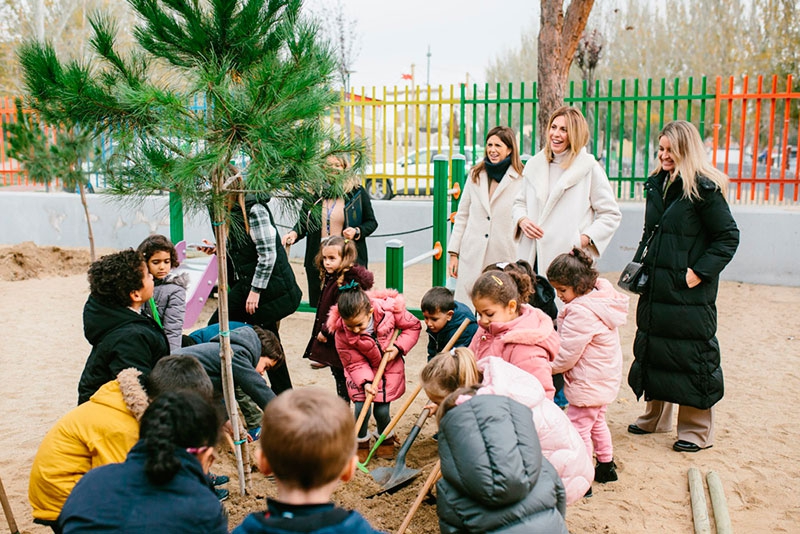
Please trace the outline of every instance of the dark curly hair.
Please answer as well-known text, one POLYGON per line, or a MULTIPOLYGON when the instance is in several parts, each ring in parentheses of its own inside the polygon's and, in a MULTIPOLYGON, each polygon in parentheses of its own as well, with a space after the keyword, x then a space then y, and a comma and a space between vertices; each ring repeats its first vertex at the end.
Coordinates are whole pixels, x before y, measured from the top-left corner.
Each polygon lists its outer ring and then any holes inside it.
POLYGON ((130 292, 144 288, 144 277, 147 271, 146 263, 140 253, 130 248, 119 252, 101 257, 90 265, 88 272, 88 278, 91 296, 105 305, 127 307, 131 305, 130 292))
POLYGON ((170 262, 171 268, 178 267, 180 263, 178 259, 176 250, 172 242, 166 237, 159 234, 154 234, 147 237, 139 246, 137 250, 143 257, 146 263, 157 252, 168 252, 170 256, 170 262))
POLYGON ((534 292, 536 287, 536 276, 530 264, 524 260, 518 260, 515 262, 490 264, 484 268, 483 273, 491 271, 501 271, 506 273, 513 278, 517 285, 518 290, 521 302, 529 302, 531 296, 534 292))
POLYGON ((220 423, 217 411, 211 402, 198 393, 190 390, 180 390, 172 392, 165 392, 158 396, 147 409, 142 417, 140 431, 140 440, 144 443, 146 452, 145 473, 148 479, 155 485, 162 485, 171 481, 181 468, 181 461, 177 454, 178 449, 197 448, 217 445, 220 423))
POLYGON ((581 249, 574 247, 571 252, 559 255, 555 258, 547 269, 547 277, 552 284, 557 284, 572 287, 576 295, 584 295, 590 292, 594 288, 599 275, 593 266, 593 259, 581 249))

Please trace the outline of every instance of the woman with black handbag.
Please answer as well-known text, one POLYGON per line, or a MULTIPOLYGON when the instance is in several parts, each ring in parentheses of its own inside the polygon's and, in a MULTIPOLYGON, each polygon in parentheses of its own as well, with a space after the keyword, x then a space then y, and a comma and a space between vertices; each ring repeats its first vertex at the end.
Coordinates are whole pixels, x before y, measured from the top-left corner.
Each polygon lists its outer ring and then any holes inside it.
POLYGON ((695 452, 713 446, 713 406, 723 397, 723 378, 720 362, 720 350, 716 335, 717 326, 716 301, 720 273, 733 257, 739 242, 739 232, 726 200, 728 177, 707 162, 703 143, 696 128, 686 121, 675 121, 666 125, 659 135, 658 164, 645 186, 647 194, 644 231, 634 261, 642 261, 649 277, 637 309, 637 330, 633 349, 635 358, 627 381, 639 399, 643 394, 647 403, 645 413, 627 428, 632 435, 672 431, 674 404, 678 404, 677 440, 672 447, 677 452, 695 452))

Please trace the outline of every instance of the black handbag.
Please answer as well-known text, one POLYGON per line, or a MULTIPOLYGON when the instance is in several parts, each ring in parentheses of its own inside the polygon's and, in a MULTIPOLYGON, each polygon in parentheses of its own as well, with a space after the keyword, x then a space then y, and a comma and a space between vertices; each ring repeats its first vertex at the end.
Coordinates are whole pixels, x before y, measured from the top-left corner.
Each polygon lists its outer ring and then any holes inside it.
POLYGON ((648 238, 644 248, 639 262, 633 261, 629 262, 621 274, 617 283, 620 288, 635 294, 642 294, 647 290, 649 278, 649 274, 643 261, 647 254, 650 243, 657 230, 660 225, 656 225, 653 229, 648 238))
POLYGON ((628 263, 619 278, 617 285, 624 290, 637 294, 641 294, 645 292, 649 276, 645 267, 642 263, 633 261, 628 263))

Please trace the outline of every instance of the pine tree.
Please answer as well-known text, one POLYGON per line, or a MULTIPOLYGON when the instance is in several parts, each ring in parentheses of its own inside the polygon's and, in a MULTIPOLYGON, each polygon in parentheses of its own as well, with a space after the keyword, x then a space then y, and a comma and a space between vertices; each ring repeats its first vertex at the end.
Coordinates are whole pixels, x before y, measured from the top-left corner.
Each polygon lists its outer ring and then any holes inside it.
MULTIPOLYGON (((130 200, 141 200, 153 193, 166 190, 180 195, 188 211, 210 211, 218 247, 221 331, 228 331, 226 251, 226 236, 243 228, 229 228, 229 207, 242 192, 291 201, 318 198, 326 188, 329 194, 341 194, 343 176, 330 176, 321 164, 329 154, 350 153, 360 168, 363 149, 360 143, 338 141, 323 119, 338 97, 328 88, 336 65, 328 45, 317 37, 317 28, 302 14, 300 0, 128 0, 140 19, 133 31, 137 46, 125 56, 114 47, 118 29, 110 16, 96 13, 89 18, 93 33, 90 44, 95 56, 87 61, 60 61, 48 43, 28 42, 19 50, 30 106, 52 124, 65 117, 99 134, 108 131, 116 143, 113 156, 103 165, 112 192, 130 200), (189 106, 198 101, 205 106, 189 106)), ((221 352, 225 395, 235 439, 239 443, 238 415, 233 395, 229 337, 221 336, 221 352)), ((241 490, 245 490, 240 446, 236 447, 241 490)))
POLYGON ((21 99, 17 98, 15 102, 16 112, 16 122, 8 123, 5 127, 9 143, 9 156, 17 160, 33 182, 39 184, 49 184, 54 177, 59 179, 65 190, 72 191, 78 189, 87 225, 91 262, 96 258, 92 225, 86 195, 89 179, 81 163, 91 166, 98 152, 93 142, 92 133, 68 122, 66 118, 57 123, 58 127, 49 129, 42 125, 38 116, 33 113, 24 113, 21 99))

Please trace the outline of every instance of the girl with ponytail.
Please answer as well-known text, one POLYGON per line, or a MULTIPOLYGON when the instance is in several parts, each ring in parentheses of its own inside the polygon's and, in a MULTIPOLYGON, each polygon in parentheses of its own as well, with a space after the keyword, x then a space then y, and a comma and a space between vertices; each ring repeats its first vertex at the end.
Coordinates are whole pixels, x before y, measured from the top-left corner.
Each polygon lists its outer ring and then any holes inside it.
POLYGON ((227 520, 216 496, 205 477, 214 459, 220 423, 216 409, 207 399, 194 391, 181 390, 160 394, 147 409, 142 417, 139 441, 130 452, 124 463, 105 465, 92 470, 80 480, 67 500, 58 521, 58 525, 64 533, 87 531, 169 533, 227 533, 227 520))

